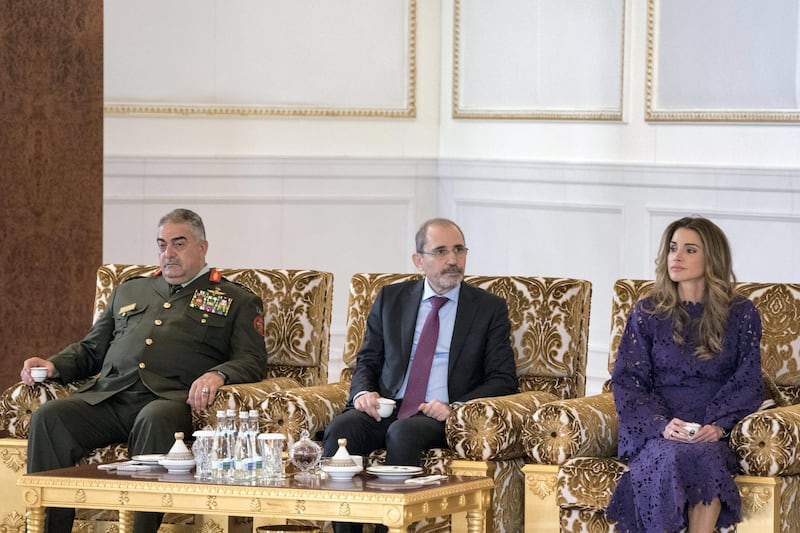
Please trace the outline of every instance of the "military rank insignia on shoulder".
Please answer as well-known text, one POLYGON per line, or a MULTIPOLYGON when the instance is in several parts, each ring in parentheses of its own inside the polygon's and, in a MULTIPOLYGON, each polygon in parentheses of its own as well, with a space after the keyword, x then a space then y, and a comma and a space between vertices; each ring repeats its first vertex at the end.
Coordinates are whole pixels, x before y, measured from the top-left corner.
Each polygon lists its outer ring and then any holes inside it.
POLYGON ((257 294, 254 290, 247 286, 237 281, 228 279, 222 275, 221 271, 215 268, 212 268, 209 275, 209 281, 215 283, 219 283, 223 282, 232 284, 249 292, 253 294, 257 294))
POLYGON ((190 307, 202 310, 202 311, 224 316, 227 316, 233 299, 218 289, 197 289, 189 302, 190 307))

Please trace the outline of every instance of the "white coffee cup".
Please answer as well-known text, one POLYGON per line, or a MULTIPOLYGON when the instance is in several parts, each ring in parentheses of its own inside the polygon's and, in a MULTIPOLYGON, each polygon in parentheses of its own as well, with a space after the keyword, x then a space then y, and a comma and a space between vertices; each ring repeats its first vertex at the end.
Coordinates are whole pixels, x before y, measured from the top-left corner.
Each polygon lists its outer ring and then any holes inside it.
POLYGON ((694 435, 701 427, 701 425, 697 423, 688 423, 686 424, 685 424, 684 428, 688 433, 690 437, 694 435))
POLYGON ((30 374, 32 378, 35 382, 43 382, 47 378, 47 374, 48 370, 47 367, 30 367, 30 374))
POLYGON ((383 418, 390 416, 394 410, 396 404, 395 400, 381 397, 382 398, 378 398, 378 404, 379 402, 378 411, 379 415, 383 418))

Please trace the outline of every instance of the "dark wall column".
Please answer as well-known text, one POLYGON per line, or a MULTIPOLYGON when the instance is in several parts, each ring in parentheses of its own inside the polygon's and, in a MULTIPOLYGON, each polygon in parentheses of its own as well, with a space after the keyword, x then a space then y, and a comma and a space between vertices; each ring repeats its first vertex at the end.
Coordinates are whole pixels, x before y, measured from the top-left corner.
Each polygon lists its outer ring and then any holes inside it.
POLYGON ((1 390, 19 379, 19 369, 26 356, 49 355, 83 336, 91 323, 95 271, 102 258, 103 105, 103 0, 0 0, 0 386, 1 390))

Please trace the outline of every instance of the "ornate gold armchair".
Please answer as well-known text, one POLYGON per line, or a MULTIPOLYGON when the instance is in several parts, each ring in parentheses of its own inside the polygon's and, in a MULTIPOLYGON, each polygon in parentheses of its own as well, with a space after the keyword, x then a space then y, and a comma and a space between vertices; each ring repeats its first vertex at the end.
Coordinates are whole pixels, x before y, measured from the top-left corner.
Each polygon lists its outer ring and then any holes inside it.
MULTIPOLYGON (((796 532, 800 517, 800 370, 800 284, 739 283, 737 289, 754 302, 761 316, 763 328, 761 351, 764 380, 772 399, 765 402, 761 410, 744 418, 731 432, 730 443, 738 455, 741 474, 736 479, 743 501, 743 521, 735 528, 739 533, 796 532)), ((609 391, 596 396, 554 402, 538 408, 524 426, 523 444, 534 463, 525 467, 526 483, 525 502, 526 532, 589 532, 613 531, 605 516, 605 510, 616 483, 625 471, 625 465, 616 459, 618 427, 613 398, 609 391)), ((608 368, 611 372, 627 318, 635 303, 652 285, 651 281, 623 279, 616 281, 612 308, 611 339, 608 368)))
MULTIPOLYGON (((456 407, 447 424, 448 449, 429 450, 423 464, 429 472, 449 472, 470 475, 487 475, 495 479, 494 507, 487 531, 517 533, 522 531, 523 450, 520 430, 529 412, 545 402, 561 398, 572 398, 584 395, 591 288, 589 281, 559 278, 501 276, 466 276, 467 282, 504 297, 508 303, 513 348, 515 353, 521 393, 502 397, 477 399, 456 407)), ((263 406, 269 430, 283 432, 297 439, 302 429, 307 429, 312 435, 322 430, 335 415, 343 411, 348 396, 351 373, 364 337, 368 313, 379 291, 384 285, 419 278, 417 274, 355 274, 351 280, 348 311, 346 341, 343 356, 346 366, 339 382, 323 386, 281 391, 270 394, 263 406)), ((424 531, 435 531, 437 526, 428 525, 424 531)))
MULTIPOLYGON (((265 340, 269 357, 267 372, 262 382, 222 386, 215 401, 204 416, 194 416, 195 427, 213 426, 216 409, 252 409, 261 404, 269 392, 304 385, 319 385, 327 382, 333 281, 332 273, 308 270, 220 269, 224 277, 247 287, 263 299, 265 314, 265 340)), ((17 490, 15 478, 25 472, 26 447, 30 416, 35 409, 46 401, 67 396, 76 390, 80 383, 62 384, 54 380, 31 387, 19 382, 0 394, 0 430, 6 430, 10 438, 0 438, 0 529, 22 530, 25 507, 17 490)), ((94 313, 94 320, 98 319, 106 307, 112 291, 121 282, 132 277, 152 275, 157 266, 109 264, 98 268, 94 313)), ((96 450, 85 462, 95 463, 119 460, 127 457, 127 444, 121 443, 96 450)), ((77 518, 86 518, 88 513, 81 511, 77 518)))

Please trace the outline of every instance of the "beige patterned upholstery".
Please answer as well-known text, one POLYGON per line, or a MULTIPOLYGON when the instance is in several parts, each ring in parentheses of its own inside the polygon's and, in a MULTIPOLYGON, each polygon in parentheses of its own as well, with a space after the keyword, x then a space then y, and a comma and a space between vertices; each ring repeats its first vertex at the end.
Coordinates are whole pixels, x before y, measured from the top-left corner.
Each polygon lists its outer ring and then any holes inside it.
MULTIPOLYGON (((213 426, 215 410, 231 408, 238 410, 255 408, 263 402, 269 393, 302 385, 318 385, 327 383, 333 282, 332 273, 309 270, 227 269, 221 268, 221 272, 225 278, 245 286, 262 298, 265 312, 265 339, 269 360, 265 379, 257 383, 229 385, 221 387, 213 405, 202 416, 194 415, 195 427, 213 426)), ((0 430, 6 430, 11 437, 24 440, 28 434, 30 416, 34 410, 46 401, 67 396, 76 390, 80 383, 61 384, 53 380, 31 387, 19 382, 0 394, 0 430)), ((157 270, 157 266, 109 264, 98 268, 95 303, 93 316, 96 321, 106 308, 112 291, 122 281, 134 277, 151 275, 157 270)), ((96 450, 84 462, 95 463, 119 460, 127 457, 127 447, 123 442, 96 450)))
MULTIPOLYGON (((488 475, 495 478, 494 510, 488 530, 501 533, 522 532, 523 477, 520 469, 525 461, 520 429, 529 413, 547 401, 584 395, 591 288, 590 282, 575 279, 507 276, 466 276, 467 282, 505 298, 508 303, 513 345, 517 364, 521 393, 504 397, 476 399, 455 408, 446 428, 450 448, 446 450, 430 450, 422 461, 429 472, 455 472, 474 475, 488 475)), ((355 274, 351 280, 345 345, 343 355, 346 366, 338 383, 272 393, 263 405, 268 429, 283 432, 296 439, 303 428, 313 434, 322 430, 333 417, 344 409, 348 395, 351 372, 364 337, 367 316, 374 300, 383 285, 419 278, 418 274, 355 274)), ((425 531, 447 530, 447 522, 423 527, 425 531)))
MULTIPOLYGON (((736 289, 754 302, 762 318, 763 332, 761 347, 764 378, 772 397, 760 411, 746 417, 732 429, 730 441, 738 456, 742 474, 736 478, 743 501, 743 521, 735 528, 739 533, 796 532, 800 517, 800 371, 800 284, 739 283, 736 289)), ((596 396, 553 402, 537 409, 523 429, 523 441, 528 454, 535 464, 526 466, 526 519, 539 531, 587 532, 612 531, 603 511, 626 466, 615 459, 618 426, 612 395, 606 392, 596 396)), ((636 302, 653 283, 641 280, 620 280, 615 283, 611 328, 611 342, 608 367, 611 372, 627 317, 636 302)))

